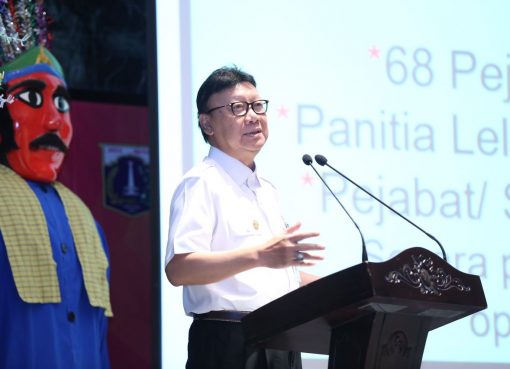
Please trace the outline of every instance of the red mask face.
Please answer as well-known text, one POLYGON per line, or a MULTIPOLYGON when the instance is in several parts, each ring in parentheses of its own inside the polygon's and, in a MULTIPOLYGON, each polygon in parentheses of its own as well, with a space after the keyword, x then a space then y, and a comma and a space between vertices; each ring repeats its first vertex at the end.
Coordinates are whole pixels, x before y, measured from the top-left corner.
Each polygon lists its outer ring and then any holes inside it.
POLYGON ((55 181, 72 138, 72 125, 70 120, 68 96, 65 84, 61 79, 51 74, 43 72, 35 72, 9 81, 7 92, 15 97, 14 103, 6 105, 13 121, 14 139, 18 149, 7 152, 7 160, 11 168, 25 179, 44 182, 51 182, 55 181))

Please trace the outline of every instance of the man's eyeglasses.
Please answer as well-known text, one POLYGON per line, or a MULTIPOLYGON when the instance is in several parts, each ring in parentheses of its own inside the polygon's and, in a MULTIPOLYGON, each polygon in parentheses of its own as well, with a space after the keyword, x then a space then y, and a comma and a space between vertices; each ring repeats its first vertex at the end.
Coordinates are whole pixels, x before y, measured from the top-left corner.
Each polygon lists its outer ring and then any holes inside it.
POLYGON ((226 105, 213 108, 207 111, 206 114, 208 114, 216 110, 226 107, 230 107, 231 110, 234 116, 245 116, 248 112, 250 106, 254 112, 259 115, 267 113, 268 104, 268 100, 257 100, 250 103, 246 102, 233 102, 226 105))

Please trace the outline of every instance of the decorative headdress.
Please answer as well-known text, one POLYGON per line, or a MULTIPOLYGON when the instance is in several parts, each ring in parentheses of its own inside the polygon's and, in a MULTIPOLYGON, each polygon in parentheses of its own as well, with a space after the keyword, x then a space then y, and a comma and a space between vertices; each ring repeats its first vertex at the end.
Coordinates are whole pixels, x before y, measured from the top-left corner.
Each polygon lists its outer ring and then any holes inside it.
POLYGON ((52 35, 48 31, 48 17, 43 8, 43 0, 0 0, 0 72, 5 72, 4 83, 11 79, 19 77, 27 73, 32 73, 38 71, 45 71, 54 74, 63 79, 63 71, 58 61, 48 50, 52 35))

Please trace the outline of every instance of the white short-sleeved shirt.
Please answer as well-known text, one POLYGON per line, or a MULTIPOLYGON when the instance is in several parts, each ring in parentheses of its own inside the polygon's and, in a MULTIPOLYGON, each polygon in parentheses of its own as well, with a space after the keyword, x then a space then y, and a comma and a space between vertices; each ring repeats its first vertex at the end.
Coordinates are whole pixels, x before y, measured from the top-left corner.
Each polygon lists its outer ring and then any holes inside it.
MULTIPOLYGON (((171 202, 169 235, 165 263, 169 262, 175 254, 195 252, 211 252, 228 250, 251 246, 265 242, 275 235, 281 234, 285 229, 276 191, 272 184, 259 176, 244 164, 212 146, 209 155, 186 174, 175 192, 171 202)), ((279 269, 258 267, 225 279, 219 282, 203 285, 186 285, 183 289, 183 301, 186 314, 201 313, 218 310, 252 311, 281 296, 299 287, 299 274, 294 267, 279 269)))

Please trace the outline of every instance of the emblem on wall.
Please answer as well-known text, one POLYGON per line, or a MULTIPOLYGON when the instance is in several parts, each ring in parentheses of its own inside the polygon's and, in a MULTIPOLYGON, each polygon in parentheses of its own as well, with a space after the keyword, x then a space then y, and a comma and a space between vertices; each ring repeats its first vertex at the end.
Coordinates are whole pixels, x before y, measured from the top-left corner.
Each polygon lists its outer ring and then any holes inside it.
POLYGON ((101 144, 102 150, 103 184, 103 193, 104 205, 109 208, 131 215, 137 215, 150 209, 150 184, 149 167, 150 161, 149 148, 146 146, 137 146, 110 144, 101 144))

